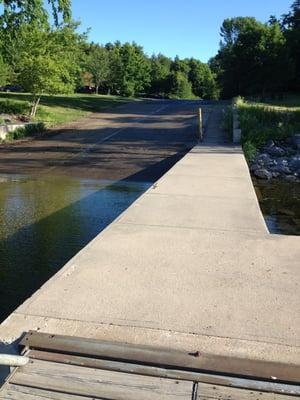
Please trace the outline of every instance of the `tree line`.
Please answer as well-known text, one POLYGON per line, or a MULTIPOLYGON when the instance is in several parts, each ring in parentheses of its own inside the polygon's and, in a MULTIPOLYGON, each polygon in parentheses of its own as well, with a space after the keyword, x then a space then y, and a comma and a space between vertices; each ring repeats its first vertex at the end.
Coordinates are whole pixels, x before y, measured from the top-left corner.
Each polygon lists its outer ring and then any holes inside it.
POLYGON ((78 34, 78 24, 72 21, 70 0, 48 0, 52 12, 50 16, 42 0, 0 0, 3 10, 0 19, 0 86, 7 84, 18 84, 23 90, 32 94, 33 98, 31 116, 34 117, 42 94, 72 93, 77 88, 89 86, 95 88, 96 93, 105 93, 126 96, 151 96, 175 98, 218 98, 219 92, 215 77, 209 66, 194 58, 181 60, 178 56, 172 59, 161 54, 149 56, 144 52, 143 48, 135 43, 123 43, 117 42, 103 45, 88 42, 88 34, 78 34))
POLYGON ((278 19, 272 15, 267 23, 258 22, 254 17, 237 17, 224 20, 221 29, 221 42, 218 54, 209 61, 209 65, 217 77, 217 81, 220 88, 222 97, 228 98, 239 95, 258 95, 263 96, 281 94, 288 91, 300 91, 300 0, 295 0, 292 4, 289 12, 278 19))
POLYGON ((97 92, 127 96, 149 96, 173 98, 193 98, 216 99, 220 96, 227 98, 238 95, 273 94, 300 89, 300 0, 293 1, 289 12, 279 19, 273 16, 267 23, 262 23, 251 17, 238 17, 224 20, 221 29, 221 42, 218 54, 206 64, 194 58, 182 59, 178 57, 172 59, 161 54, 147 56, 142 47, 135 43, 108 43, 104 45, 88 42, 88 34, 78 34, 78 24, 72 20, 71 9, 71 0, 48 0, 51 16, 45 6, 43 0, 0 0, 2 11, 0 18, 0 86, 7 84, 18 84, 26 91, 32 93, 33 100, 31 113, 34 117, 41 95, 46 94, 72 93, 76 88, 90 86, 97 92))

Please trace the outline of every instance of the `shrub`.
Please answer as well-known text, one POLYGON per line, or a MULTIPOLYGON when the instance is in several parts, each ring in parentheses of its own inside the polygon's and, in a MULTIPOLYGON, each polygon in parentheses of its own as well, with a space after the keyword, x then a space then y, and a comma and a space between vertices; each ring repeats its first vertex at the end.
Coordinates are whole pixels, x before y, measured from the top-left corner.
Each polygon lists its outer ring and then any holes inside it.
POLYGON ((35 135, 43 133, 45 129, 45 127, 43 123, 39 122, 39 123, 25 125, 24 127, 17 128, 17 129, 11 132, 10 131, 6 137, 6 141, 10 141, 23 138, 26 137, 35 136, 35 135))
POLYGON ((254 144, 249 141, 246 141, 243 145, 243 149, 245 156, 247 160, 252 161, 255 157, 257 153, 257 149, 254 144))
POLYGON ((30 105, 29 102, 21 102, 5 99, 7 100, 0 100, 0 113, 11 114, 28 114, 30 109, 30 105))

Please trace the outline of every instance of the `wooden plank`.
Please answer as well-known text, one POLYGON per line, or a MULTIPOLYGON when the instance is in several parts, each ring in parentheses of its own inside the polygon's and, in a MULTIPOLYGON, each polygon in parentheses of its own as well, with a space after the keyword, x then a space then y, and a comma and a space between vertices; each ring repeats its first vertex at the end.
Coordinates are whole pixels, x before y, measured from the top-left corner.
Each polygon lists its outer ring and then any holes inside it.
POLYGON ((168 369, 136 364, 84 357, 76 356, 60 353, 48 352, 36 350, 30 350, 27 356, 33 359, 56 362, 93 368, 129 373, 142 375, 153 376, 178 380, 184 380, 196 382, 210 383, 216 385, 220 385, 241 388, 246 388, 261 391, 268 391, 283 394, 281 393, 296 395, 296 394, 300 396, 300 386, 281 384, 274 382, 269 382, 253 380, 224 376, 187 371, 172 369, 168 369))
POLYGON ((222 386, 199 383, 197 390, 197 400, 288 400, 299 399, 299 397, 289 396, 271 393, 268 393, 256 391, 252 391, 243 389, 231 388, 222 386))
POLYGON ((65 393, 61 393, 33 388, 9 384, 2 393, 0 391, 0 399, 3 400, 88 400, 93 398, 91 397, 85 397, 74 395, 70 395, 65 393))
POLYGON ((299 383, 300 378, 300 364, 296 365, 281 363, 269 362, 206 354, 199 353, 196 348, 194 352, 177 351, 164 348, 155 348, 151 346, 139 346, 123 343, 109 342, 83 338, 48 334, 31 331, 19 342, 23 346, 30 346, 31 348, 49 350, 77 355, 95 356, 94 357, 142 363, 163 366, 174 366, 182 368, 187 368, 256 378, 268 379, 299 383))
POLYGON ((124 373, 121 374, 113 371, 107 371, 84 367, 74 366, 37 360, 31 360, 26 366, 19 369, 10 382, 14 384, 32 387, 70 394, 117 400, 184 400, 190 400, 193 386, 192 382, 180 381, 144 376, 140 376, 124 373))

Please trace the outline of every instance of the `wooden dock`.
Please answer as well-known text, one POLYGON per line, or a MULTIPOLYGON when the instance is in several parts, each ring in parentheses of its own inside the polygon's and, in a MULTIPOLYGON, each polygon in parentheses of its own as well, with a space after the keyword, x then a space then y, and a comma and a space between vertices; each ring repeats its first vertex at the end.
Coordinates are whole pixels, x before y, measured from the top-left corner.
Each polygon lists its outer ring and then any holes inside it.
POLYGON ((20 343, 21 354, 28 357, 29 361, 25 366, 15 368, 0 391, 0 399, 11 400, 60 399, 72 400, 95 399, 126 400, 204 400, 208 399, 229 400, 291 400, 300 396, 300 388, 299 383, 300 371, 299 367, 274 363, 266 363, 189 353, 146 346, 137 346, 66 336, 53 335, 35 332, 30 332, 23 337, 20 343))

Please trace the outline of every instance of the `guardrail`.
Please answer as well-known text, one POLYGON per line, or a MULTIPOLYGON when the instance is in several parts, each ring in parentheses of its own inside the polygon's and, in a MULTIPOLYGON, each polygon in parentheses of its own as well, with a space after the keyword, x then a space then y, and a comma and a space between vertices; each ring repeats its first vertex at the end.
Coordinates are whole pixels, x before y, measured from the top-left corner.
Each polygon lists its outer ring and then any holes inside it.
POLYGON ((2 366, 6 366, 15 367, 22 366, 26 365, 29 361, 29 358, 27 357, 15 355, 7 354, 0 354, 0 365, 2 366))

